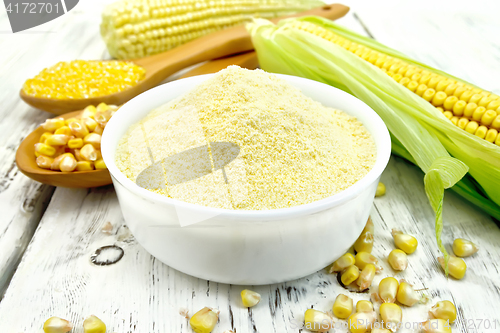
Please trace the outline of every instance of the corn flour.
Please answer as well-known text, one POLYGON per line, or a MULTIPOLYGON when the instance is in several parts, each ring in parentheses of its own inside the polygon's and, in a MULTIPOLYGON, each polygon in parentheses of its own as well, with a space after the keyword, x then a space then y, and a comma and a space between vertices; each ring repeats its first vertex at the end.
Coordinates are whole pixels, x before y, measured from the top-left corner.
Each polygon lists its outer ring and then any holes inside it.
POLYGON ((138 123, 131 126, 120 142, 116 154, 116 165, 131 180, 142 184, 151 191, 172 198, 201 205, 220 208, 250 210, 261 210, 285 208, 313 202, 333 195, 349 187, 366 175, 375 163, 376 153, 375 144, 370 134, 359 121, 341 111, 326 107, 306 96, 282 79, 261 70, 247 70, 234 66, 230 66, 185 94, 154 110, 138 123), (236 157, 223 167, 216 167, 218 158, 224 158, 225 151, 216 150, 214 144, 223 142, 239 147, 236 157), (186 181, 171 181, 167 174, 191 172, 195 176, 182 178, 186 181), (177 156, 191 156, 181 162, 172 160, 177 156), (201 162, 202 156, 209 158, 210 162, 201 162), (190 152, 199 152, 195 158, 190 152))

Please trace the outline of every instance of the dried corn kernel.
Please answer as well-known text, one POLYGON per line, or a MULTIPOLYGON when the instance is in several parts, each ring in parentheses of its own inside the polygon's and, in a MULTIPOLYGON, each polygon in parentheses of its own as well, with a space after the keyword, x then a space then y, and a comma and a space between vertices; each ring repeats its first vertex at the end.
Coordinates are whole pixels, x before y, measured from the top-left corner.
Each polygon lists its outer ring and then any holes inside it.
POLYGON ((374 234, 374 224, 371 218, 372 217, 369 217, 365 226, 362 232, 363 233, 370 232, 373 236, 374 234))
POLYGON ((396 304, 392 303, 383 303, 380 307, 379 311, 382 319, 385 324, 386 328, 394 332, 398 329, 400 324, 402 320, 402 311, 400 307, 396 304))
POLYGON ((311 309, 307 309, 304 315, 304 324, 305 328, 311 331, 316 332, 326 332, 333 327, 333 320, 330 316, 323 312, 317 310, 311 309))
POLYGON ((83 322, 84 333, 105 333, 106 331, 106 326, 102 320, 101 320, 97 317, 93 315, 89 317, 83 322))
POLYGON ((83 146, 83 139, 81 138, 76 138, 74 139, 70 139, 67 144, 69 148, 74 149, 82 148, 83 146))
POLYGON ((73 328, 71 323, 69 321, 62 319, 58 317, 52 317, 45 321, 45 322, 43 326, 43 329, 45 333, 64 333, 68 332, 73 328))
POLYGON ((379 197, 385 195, 386 191, 386 189, 385 185, 381 182, 379 182, 377 186, 376 193, 375 192, 375 197, 379 197))
POLYGON ((355 257, 355 264, 360 270, 364 269, 367 264, 372 264, 376 266, 377 272, 381 270, 381 268, 378 264, 378 259, 374 256, 367 252, 358 252, 355 257))
POLYGON ((456 319, 457 315, 457 311, 455 305, 451 302, 447 300, 443 301, 441 301, 437 303, 433 306, 429 312, 429 316, 432 318, 440 319, 448 321, 452 324, 456 319))
POLYGON ((60 134, 56 134, 52 135, 46 139, 45 144, 49 145, 50 146, 63 146, 67 144, 69 140, 69 136, 68 135, 60 134))
POLYGON ((355 257, 350 253, 345 253, 345 254, 335 261, 330 269, 329 273, 338 272, 339 272, 348 267, 355 264, 355 257))
POLYGON ((41 136, 39 140, 39 143, 45 143, 46 139, 50 137, 53 134, 50 132, 44 132, 41 136))
POLYGON ((211 308, 205 307, 199 311, 194 314, 189 321, 190 325, 194 332, 199 333, 210 333, 215 327, 218 321, 219 312, 211 308))
POLYGON ((55 148, 43 143, 36 143, 35 146, 35 152, 45 156, 51 157, 55 155, 56 151, 56 149, 55 148))
POLYGON ((385 303, 394 303, 396 299, 399 283, 395 278, 391 277, 386 277, 380 281, 378 290, 378 294, 381 300, 385 303))
POLYGON ((89 117, 83 117, 82 116, 81 121, 87 128, 90 132, 93 132, 98 125, 98 123, 93 119, 89 117))
POLYGON ((392 332, 388 329, 382 328, 375 328, 371 330, 371 333, 390 333, 392 332))
POLYGON ((68 126, 69 126, 69 124, 73 122, 79 120, 77 119, 73 117, 74 118, 69 118, 65 120, 65 125, 68 126))
POLYGON ((372 302, 365 300, 361 300, 357 302, 356 307, 356 312, 370 312, 374 311, 373 304, 372 302))
POLYGON ((360 290, 363 290, 370 287, 376 273, 376 269, 375 265, 371 264, 367 264, 363 269, 360 274, 356 282, 357 285, 359 286, 360 290))
POLYGON ((398 302, 409 307, 410 307, 416 304, 420 299, 420 297, 411 285, 404 281, 401 281, 400 285, 399 285, 397 293, 397 297, 396 297, 398 302))
POLYGON ((425 322, 422 325, 424 332, 429 333, 452 333, 452 330, 449 322, 446 321, 441 319, 430 319, 425 322))
POLYGON ((56 130, 55 130, 54 134, 58 135, 59 134, 68 135, 66 136, 71 136, 72 134, 71 129, 67 126, 66 125, 61 127, 56 130))
POLYGON ((65 123, 64 119, 60 118, 56 118, 52 119, 47 119, 42 125, 43 129, 50 132, 53 132, 59 128, 64 126, 66 124, 65 123))
POLYGON ((45 169, 50 169, 54 159, 46 156, 41 155, 36 158, 36 162, 39 167, 45 169))
POLYGON ((394 242, 397 248, 398 248, 409 254, 413 253, 416 249, 418 244, 418 242, 416 238, 410 235, 404 234, 400 231, 395 229, 392 230, 392 235, 394 239, 394 242))
MULTIPOLYGON (((93 118, 95 115, 97 111, 96 107, 92 105, 88 105, 90 106, 85 107, 81 115, 81 118, 93 118)), ((102 102, 101 104, 103 104, 102 102)))
POLYGON ((99 169, 107 169, 107 166, 105 164, 103 159, 101 158, 99 159, 94 162, 94 166, 96 170, 99 169))
POLYGON ((89 134, 85 136, 83 140, 84 144, 90 144, 95 147, 94 148, 98 149, 100 148, 101 140, 101 135, 94 133, 89 133, 89 134))
POLYGON ((354 244, 354 250, 357 252, 366 252, 371 253, 372 249, 373 249, 374 237, 372 233, 370 232, 364 232, 366 233, 362 233, 360 237, 358 238, 354 244))
POLYGON ((58 171, 60 171, 60 164, 65 157, 69 155, 74 156, 70 153, 65 153, 60 155, 55 158, 54 159, 52 164, 51 165, 51 170, 58 171))
POLYGON ((23 92, 29 95, 37 97, 59 99, 81 99, 107 95, 123 91, 135 85, 143 79, 145 75, 145 69, 132 63, 123 61, 90 61, 76 60, 69 62, 60 62, 53 66, 43 70, 33 78, 26 81, 23 86, 23 92))
MULTIPOLYGON (((463 259, 451 256, 449 258, 448 267, 448 271, 450 275, 456 279, 462 279, 465 275, 467 267, 466 264, 463 259)), ((438 260, 442 268, 445 269, 445 262, 444 257, 439 257, 438 260)))
POLYGON ((261 296, 259 293, 249 290, 246 289, 241 291, 241 296, 244 307, 250 308, 256 305, 260 302, 261 298, 261 296))
POLYGON ((388 261, 392 268, 397 271, 402 271, 406 269, 408 265, 408 263, 407 254, 403 251, 399 249, 395 249, 390 252, 390 253, 388 257, 388 261))
POLYGON ((341 273, 341 280, 344 285, 347 286, 352 283, 359 277, 360 273, 359 269, 356 265, 352 265, 347 268, 341 273))
POLYGON ((89 171, 94 170, 94 166, 93 162, 87 161, 77 161, 76 171, 89 171))
POLYGON ((89 144, 85 144, 80 150, 80 154, 85 160, 90 161, 96 161, 97 159, 97 152, 93 145, 89 144))
POLYGON ((361 333, 370 332, 371 328, 373 327, 377 317, 375 312, 357 312, 353 314, 348 318, 348 328, 349 332, 354 333, 361 333))
POLYGON ((348 318, 351 314, 353 309, 353 300, 349 297, 343 294, 339 294, 336 299, 333 305, 332 309, 333 313, 337 318, 344 319, 348 318))
POLYGON ((79 120, 71 123, 68 126, 71 130, 74 136, 75 136, 78 138, 83 138, 90 133, 89 132, 89 131, 85 125, 79 120))
POLYGON ((75 170, 77 166, 77 162, 75 158, 72 154, 69 153, 69 154, 64 157, 59 164, 59 169, 63 172, 71 172, 75 170))
POLYGON ((479 249, 475 244, 470 241, 463 239, 459 238, 454 240, 453 245, 453 250, 454 254, 458 257, 467 257, 472 255, 476 253, 479 249))

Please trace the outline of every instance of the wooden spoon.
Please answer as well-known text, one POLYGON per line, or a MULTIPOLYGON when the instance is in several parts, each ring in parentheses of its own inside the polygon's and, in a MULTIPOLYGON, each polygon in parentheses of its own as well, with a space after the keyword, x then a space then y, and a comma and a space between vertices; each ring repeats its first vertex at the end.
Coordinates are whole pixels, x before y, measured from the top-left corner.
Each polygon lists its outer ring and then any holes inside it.
MULTIPOLYGON (((103 102, 109 105, 120 105, 143 92, 157 85, 169 76, 182 69, 204 61, 253 50, 251 38, 243 24, 204 36, 165 52, 148 57, 132 60, 136 64, 146 69, 146 74, 144 79, 136 85, 120 92, 92 98, 80 99, 56 99, 35 97, 25 94, 21 89, 20 96, 25 102, 32 106, 58 115, 75 110, 80 110, 89 105, 96 105, 103 102)), ((270 20, 276 22, 283 18, 312 15, 325 17, 332 20, 342 17, 349 11, 349 7, 339 4, 334 4, 320 7, 293 15, 270 20)))
MULTIPOLYGON (((30 178, 39 182, 54 186, 70 187, 77 188, 86 188, 104 186, 112 183, 108 170, 77 171, 71 172, 66 172, 54 171, 40 168, 36 163, 34 148, 34 144, 38 142, 45 130, 40 126, 26 137, 19 146, 16 153, 16 162, 18 167, 21 172, 30 178)), ((244 68, 255 69, 258 65, 255 52, 251 51, 246 53, 220 59, 210 61, 185 73, 182 77, 187 77, 218 72, 230 65, 237 65, 244 68)), ((65 119, 75 117, 77 118, 82 111, 75 111, 59 116, 65 119)))

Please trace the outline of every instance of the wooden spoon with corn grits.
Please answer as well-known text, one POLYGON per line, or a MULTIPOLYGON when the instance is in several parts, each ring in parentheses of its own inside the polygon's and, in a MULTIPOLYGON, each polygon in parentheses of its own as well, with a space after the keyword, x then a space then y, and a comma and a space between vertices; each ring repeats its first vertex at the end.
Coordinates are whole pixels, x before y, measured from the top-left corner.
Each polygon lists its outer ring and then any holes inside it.
MULTIPOLYGON (((34 144, 38 142, 45 130, 40 126, 26 137, 19 146, 16 153, 16 162, 18 167, 21 172, 30 178, 39 182, 54 186, 70 187, 75 188, 86 188, 104 186, 112 183, 108 170, 77 171, 69 172, 54 171, 40 168, 36 163, 34 148, 34 144)), ((254 69, 258 67, 257 59, 255 53, 253 51, 233 56, 209 61, 185 73, 182 77, 187 77, 218 72, 230 65, 237 65, 244 68, 250 69, 254 69)), ((77 118, 82 111, 75 111, 59 116, 65 119, 68 119, 73 117, 77 118)))
MULTIPOLYGON (((169 76, 182 69, 201 62, 253 50, 251 39, 243 24, 201 37, 162 53, 131 61, 147 70, 145 78, 137 84, 123 91, 98 97, 79 99, 57 99, 36 97, 26 94, 21 89, 20 96, 25 102, 32 106, 58 115, 76 110, 80 110, 89 105, 96 105, 103 102, 109 105, 120 105, 143 92, 159 84, 169 76)), ((291 15, 270 20, 276 22, 283 18, 314 15, 334 20, 343 16, 349 11, 349 7, 339 4, 332 4, 291 15)))

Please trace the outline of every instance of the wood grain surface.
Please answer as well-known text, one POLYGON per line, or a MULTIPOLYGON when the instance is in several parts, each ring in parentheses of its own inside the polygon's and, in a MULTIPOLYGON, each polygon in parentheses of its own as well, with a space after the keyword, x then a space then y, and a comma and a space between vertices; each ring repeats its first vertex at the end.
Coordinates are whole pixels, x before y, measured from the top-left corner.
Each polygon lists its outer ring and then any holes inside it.
MULTIPOLYGON (((45 319, 55 315, 71 320, 76 326, 73 332, 84 333, 81 325, 85 317, 95 314, 106 322, 109 332, 141 332, 176 333, 191 332, 187 320, 178 313, 186 308, 192 314, 206 305, 221 310, 220 320, 214 332, 221 333, 230 329, 236 332, 300 332, 298 326, 307 307, 329 311, 337 294, 343 291, 355 300, 368 299, 370 295, 349 293, 338 285, 335 276, 322 271, 289 283, 256 287, 247 286, 263 295, 261 303, 252 309, 243 308, 239 294, 244 287, 213 283, 191 277, 170 268, 149 255, 131 236, 124 223, 113 188, 109 186, 90 190, 57 188, 42 186, 19 173, 14 163, 15 150, 24 137, 50 115, 25 105, 17 95, 24 79, 59 60, 107 58, 98 30, 102 2, 87 0, 63 17, 27 32, 10 35, 5 12, 0 11, 0 99, 2 103, 0 129, 0 210, 0 291, 7 289, 0 303, 0 333, 39 332, 45 319), (125 255, 118 263, 108 266, 94 266, 89 259, 98 247, 114 244, 124 248, 125 255), (103 233, 102 228, 109 222, 114 226, 110 234, 103 233)), ((373 253, 380 258, 384 271, 376 276, 372 291, 376 291, 377 282, 385 276, 404 278, 431 297, 430 303, 403 309, 404 321, 410 323, 425 321, 428 309, 438 300, 449 299, 457 304, 458 316, 452 332, 500 332, 498 309, 500 305, 500 230, 493 220, 451 192, 446 193, 443 240, 450 252, 453 238, 465 237, 479 244, 481 251, 466 260, 468 272, 462 281, 445 278, 435 258, 440 254, 434 240, 433 214, 423 190, 423 175, 416 167, 394 157, 381 178, 387 187, 387 195, 375 200, 371 215, 375 224, 375 245, 373 253), (417 251, 409 257, 410 265, 404 273, 395 273, 387 264, 386 257, 393 247, 390 231, 394 227, 417 236, 419 243, 417 251)), ((367 34, 420 60, 499 93, 500 28, 495 13, 500 12, 499 5, 493 2, 479 1, 472 6, 450 1, 434 2, 385 1, 372 5, 368 1, 344 2, 353 9, 340 23, 360 33, 367 34)), ((419 332, 412 329, 401 329, 400 332, 419 332)))

